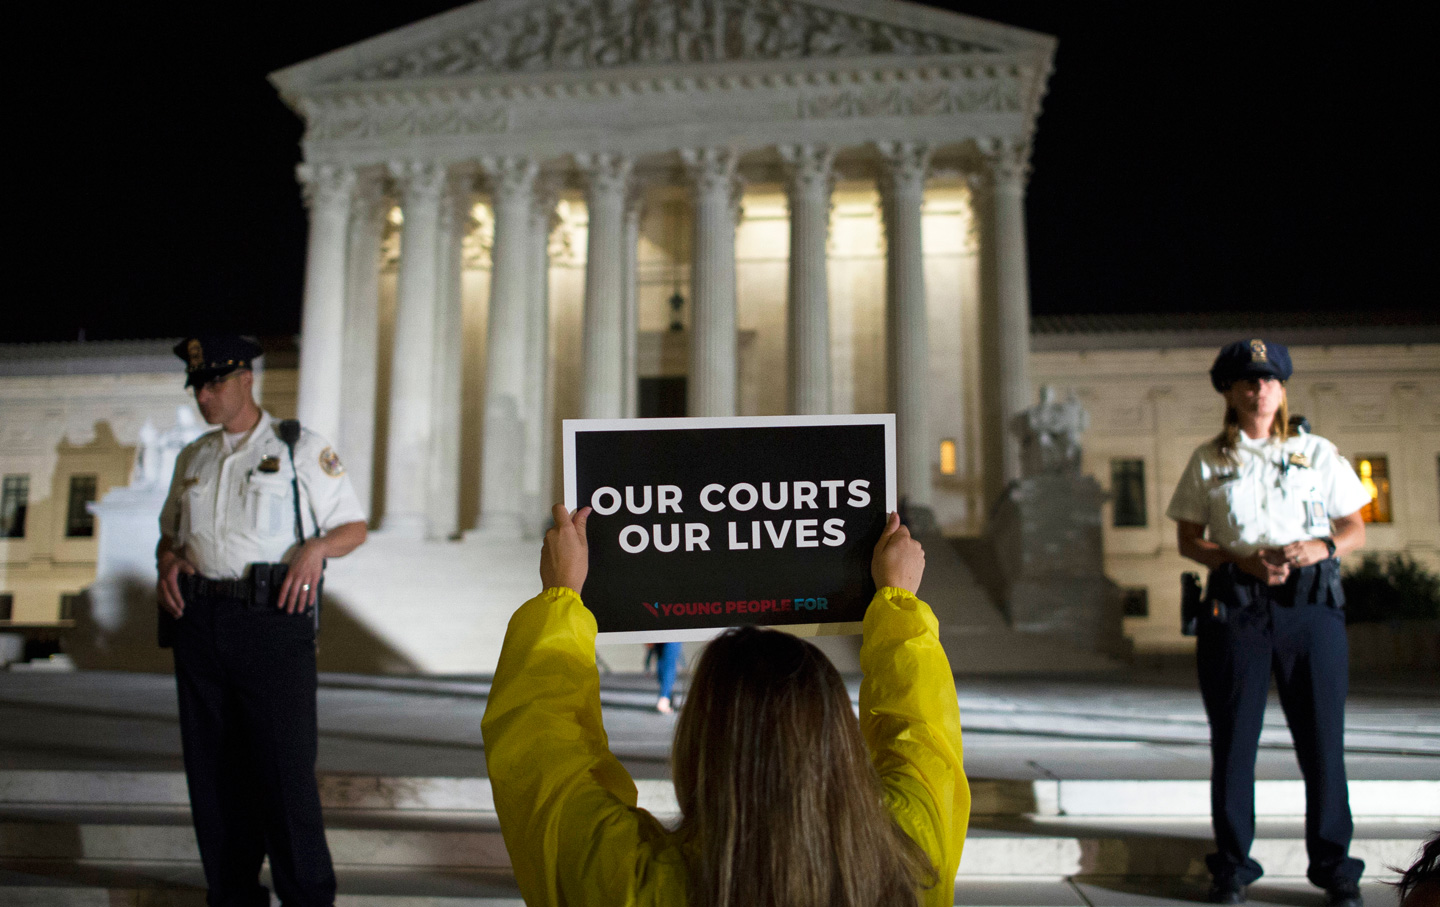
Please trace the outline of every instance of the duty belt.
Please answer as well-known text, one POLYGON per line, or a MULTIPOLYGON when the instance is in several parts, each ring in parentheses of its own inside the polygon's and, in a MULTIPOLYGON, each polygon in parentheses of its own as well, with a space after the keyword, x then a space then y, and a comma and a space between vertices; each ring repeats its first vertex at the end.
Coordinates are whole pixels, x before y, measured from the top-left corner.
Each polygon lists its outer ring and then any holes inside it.
POLYGON ((199 597, 212 598, 228 598, 248 600, 251 596, 252 584, 248 578, 230 579, 212 579, 197 574, 180 576, 181 584, 189 593, 199 597))
POLYGON ((282 563, 253 563, 247 566, 246 576, 238 579, 213 579, 197 574, 182 574, 180 578, 183 593, 203 598, 236 600, 256 606, 266 606, 274 604, 289 566, 282 563))

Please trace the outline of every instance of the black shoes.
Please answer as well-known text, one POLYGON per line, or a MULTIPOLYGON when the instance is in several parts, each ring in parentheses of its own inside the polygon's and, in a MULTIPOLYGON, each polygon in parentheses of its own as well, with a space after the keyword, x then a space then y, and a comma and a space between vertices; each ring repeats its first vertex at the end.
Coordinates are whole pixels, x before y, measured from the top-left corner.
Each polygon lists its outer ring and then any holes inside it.
POLYGON ((1333 884, 1327 889, 1324 903, 1325 907, 1363 907, 1363 901, 1356 882, 1342 881, 1333 884))
POLYGON ((1246 903, 1246 886, 1233 880, 1226 881, 1214 880, 1211 885, 1206 899, 1211 903, 1218 904, 1237 905, 1246 903))

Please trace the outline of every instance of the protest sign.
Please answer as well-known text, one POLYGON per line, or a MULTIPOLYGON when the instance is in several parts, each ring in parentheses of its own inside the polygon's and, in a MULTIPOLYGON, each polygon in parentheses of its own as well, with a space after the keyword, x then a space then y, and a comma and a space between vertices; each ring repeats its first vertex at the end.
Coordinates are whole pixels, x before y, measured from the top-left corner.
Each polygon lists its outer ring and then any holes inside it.
POLYGON ((801 634, 857 633, 874 588, 870 573, 871 556, 888 512, 897 509, 893 415, 564 421, 565 505, 573 512, 584 505, 594 507, 588 522, 589 570, 581 597, 596 617, 603 642, 709 639, 728 626, 747 624, 779 626, 801 634))

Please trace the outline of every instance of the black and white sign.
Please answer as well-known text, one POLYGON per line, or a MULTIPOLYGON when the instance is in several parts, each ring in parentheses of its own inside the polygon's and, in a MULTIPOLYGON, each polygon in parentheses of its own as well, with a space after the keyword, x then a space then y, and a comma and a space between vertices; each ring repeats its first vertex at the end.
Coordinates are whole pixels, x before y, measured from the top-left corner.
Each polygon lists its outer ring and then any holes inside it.
POLYGON ((799 633, 856 633, 874 590, 869 564, 888 512, 896 509, 894 416, 886 415, 564 421, 565 505, 573 512, 586 504, 594 508, 588 522, 589 570, 582 594, 607 642, 706 639, 727 627, 744 624, 781 625, 799 633))

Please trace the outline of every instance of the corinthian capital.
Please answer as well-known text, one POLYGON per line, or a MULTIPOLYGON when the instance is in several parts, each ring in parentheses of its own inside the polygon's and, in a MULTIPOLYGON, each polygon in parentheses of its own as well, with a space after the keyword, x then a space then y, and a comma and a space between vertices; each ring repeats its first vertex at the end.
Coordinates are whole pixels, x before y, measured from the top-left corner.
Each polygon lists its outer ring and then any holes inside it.
POLYGON ((928 172, 931 150, 927 144, 914 142, 876 142, 875 148, 885 162, 884 177, 881 181, 882 195, 910 192, 922 192, 928 172))
POLYGON ((833 167, 835 152, 826 145, 783 145, 778 147, 777 151, 785 164, 790 180, 790 190, 792 194, 806 195, 823 193, 828 195, 833 188, 834 178, 833 167))
POLYGON ((438 201, 446 182, 447 172, 445 167, 435 162, 415 160, 390 161, 387 168, 399 191, 402 201, 402 206, 421 200, 438 201))
POLYGON ((353 168, 329 163, 302 163, 296 167, 297 180, 301 183, 305 203, 312 211, 350 204, 356 180, 353 168))
POLYGON ((503 157, 484 157, 479 160, 480 167, 489 183, 492 194, 497 197, 504 197, 531 192, 538 172, 538 166, 535 162, 525 158, 505 156, 503 157))
POLYGON ((991 180, 995 189, 1009 188, 1023 190, 1031 170, 1030 161, 1030 147, 1028 141, 1017 139, 991 139, 981 143, 980 147, 985 156, 991 180))
POLYGON ((632 170, 633 163, 631 159, 623 155, 608 153, 576 153, 575 158, 578 165, 585 173, 591 191, 607 194, 623 194, 627 190, 632 170))
POLYGON ((736 188, 738 155, 732 148, 710 147, 699 149, 682 149, 680 153, 688 175, 697 193, 706 194, 723 191, 734 194, 736 188))

